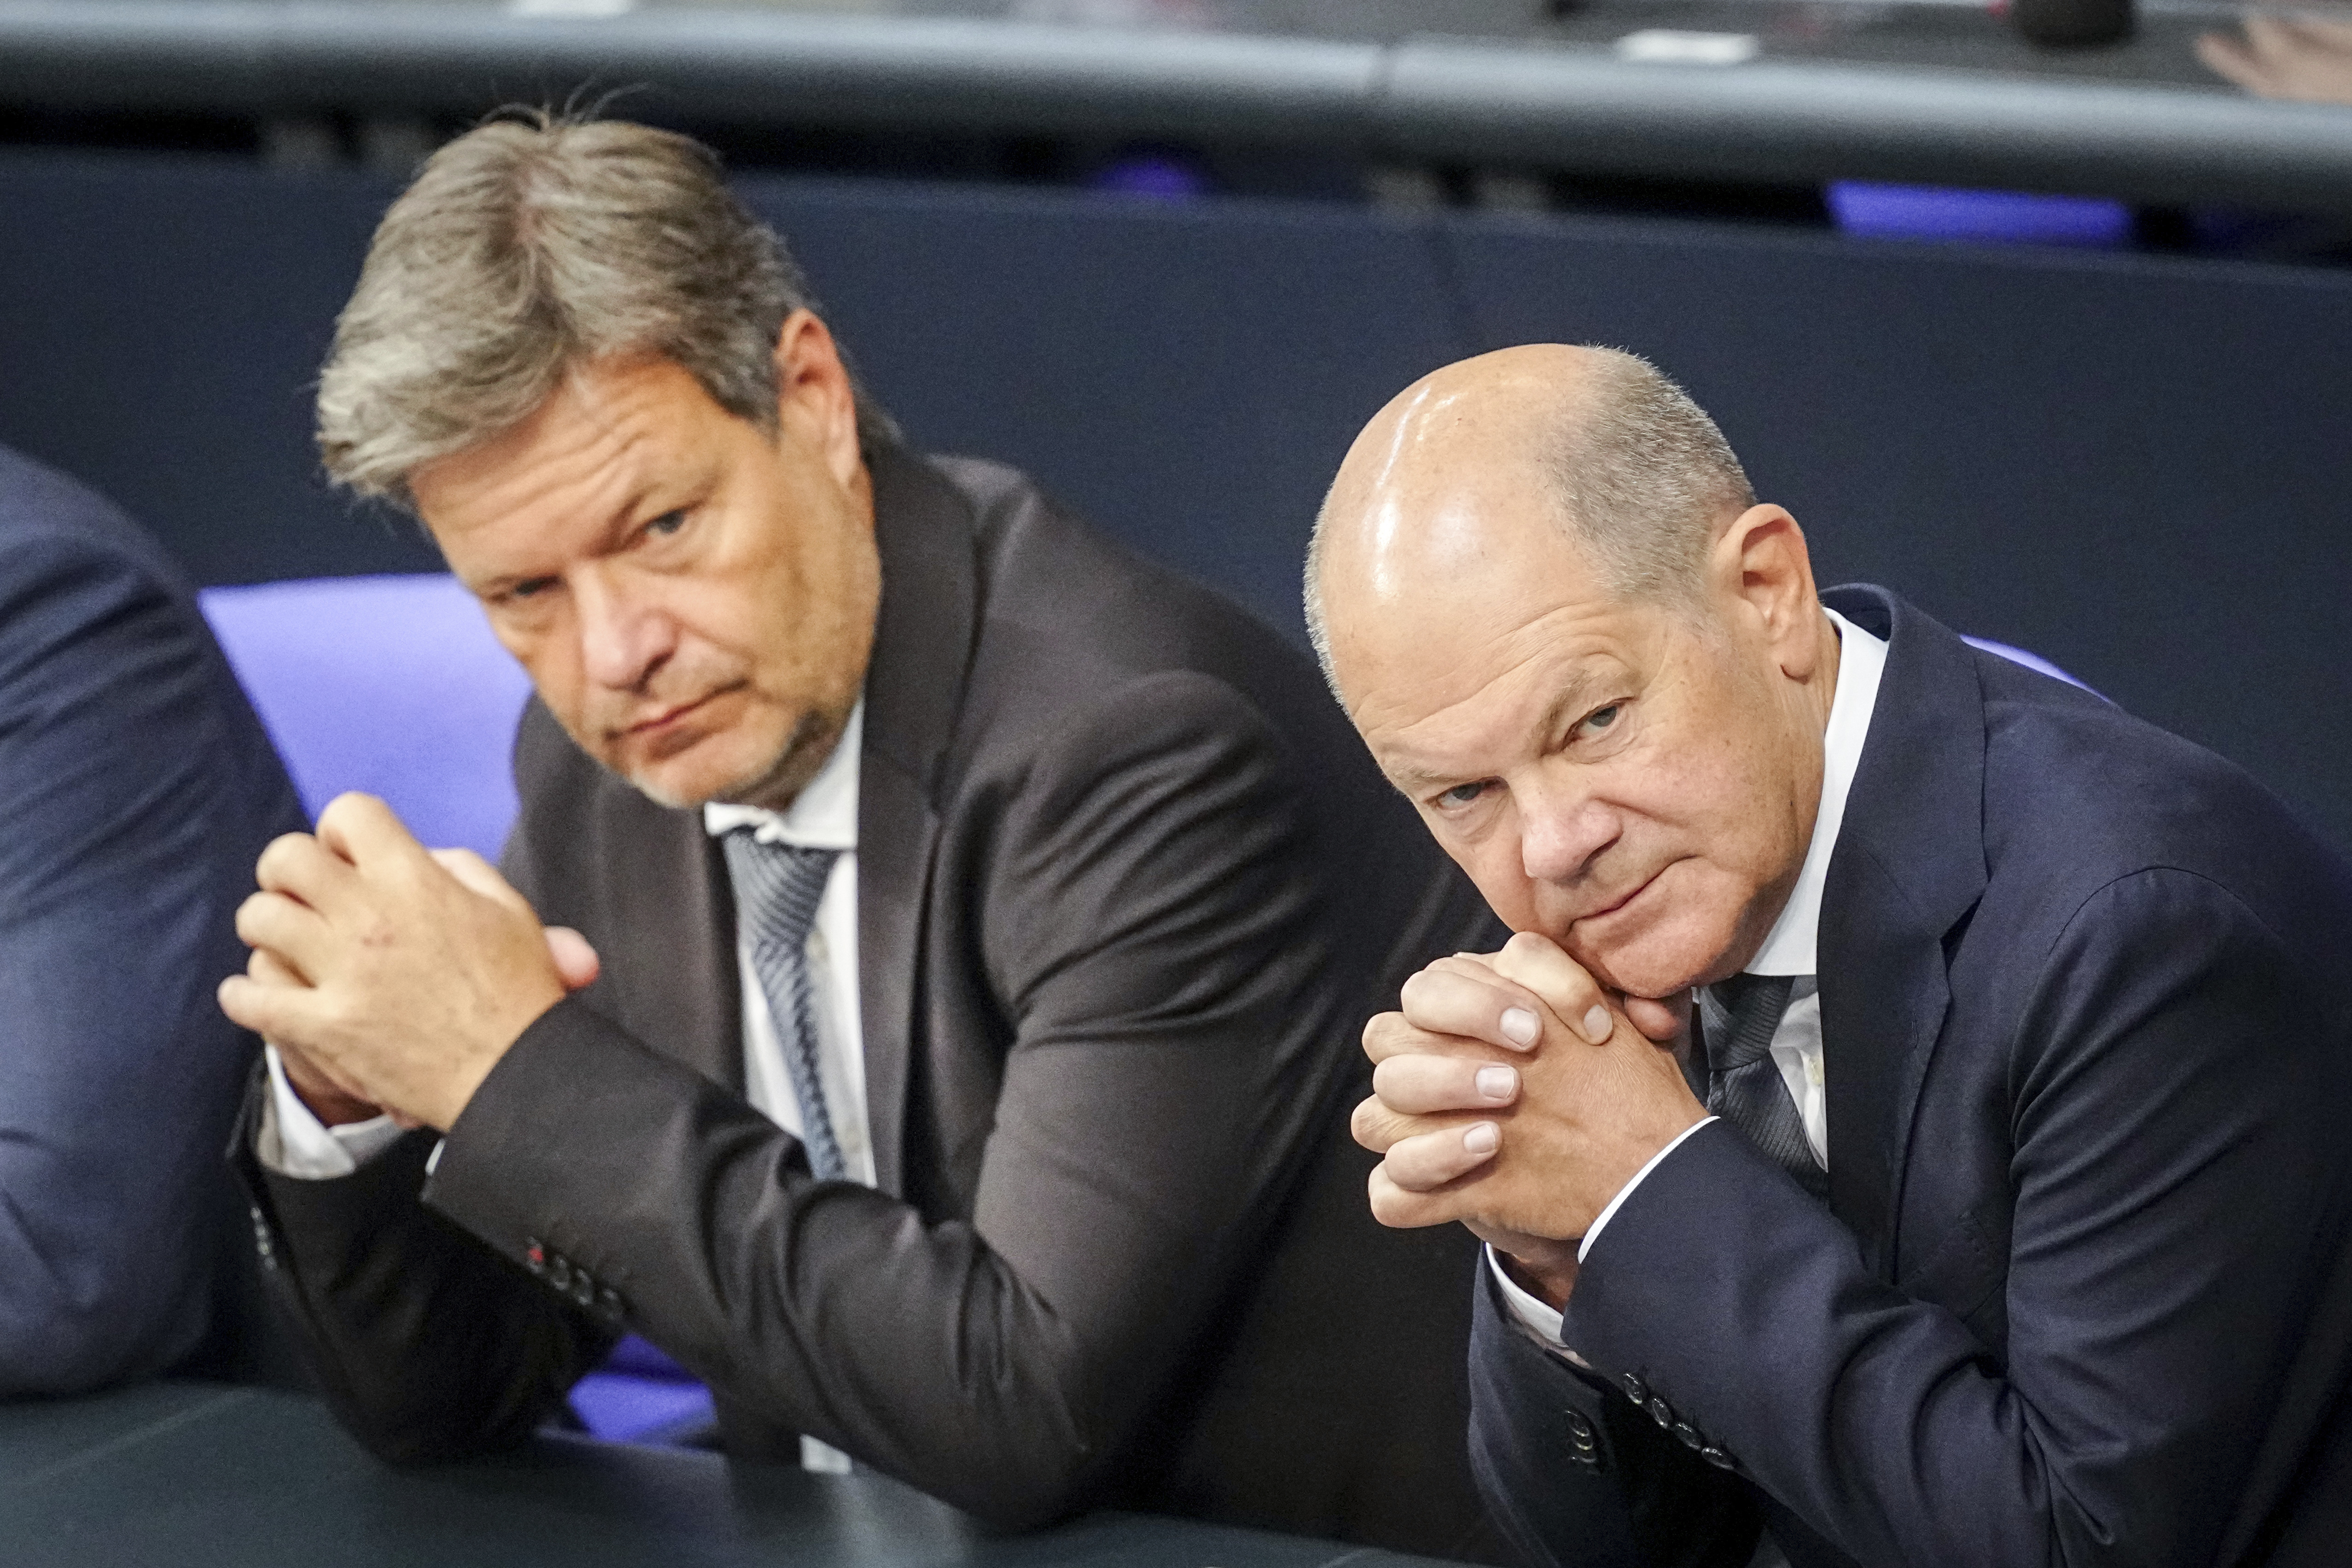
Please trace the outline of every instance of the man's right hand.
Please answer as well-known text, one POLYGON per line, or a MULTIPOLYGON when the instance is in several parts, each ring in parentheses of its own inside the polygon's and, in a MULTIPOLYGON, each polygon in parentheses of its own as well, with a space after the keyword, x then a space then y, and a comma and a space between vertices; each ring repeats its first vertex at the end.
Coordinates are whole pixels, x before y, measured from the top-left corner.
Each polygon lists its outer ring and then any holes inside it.
MULTIPOLYGON (((274 1040, 269 1042, 278 1053, 289 1085, 324 1127, 370 1121, 383 1113, 380 1107, 349 1091, 302 1053, 274 1040)), ((600 957, 580 931, 567 927, 549 926, 544 932, 551 956, 567 993, 580 990, 595 981, 602 966, 600 957)), ((498 882, 497 874, 478 855, 467 850, 441 849, 431 852, 460 882, 485 893, 498 882)), ((299 979, 265 951, 256 949, 249 957, 247 976, 264 984, 299 984, 299 979)))

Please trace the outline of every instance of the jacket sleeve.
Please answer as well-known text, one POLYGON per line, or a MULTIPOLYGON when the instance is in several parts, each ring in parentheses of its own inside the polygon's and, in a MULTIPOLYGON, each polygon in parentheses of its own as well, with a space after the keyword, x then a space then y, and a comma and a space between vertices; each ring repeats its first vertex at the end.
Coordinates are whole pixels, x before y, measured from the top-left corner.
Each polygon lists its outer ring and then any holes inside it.
POLYGON ((1549 1568, 1744 1568, 1753 1554, 1759 1527, 1756 1501, 1739 1479, 1708 1466, 1621 1395, 1513 1321, 1487 1268, 1478 1269, 1471 1344, 1471 1460, 1477 1484, 1491 1513, 1522 1561, 1549 1568))
POLYGON ((555 1409, 572 1383, 604 1357, 618 1336, 610 1313, 582 1307, 495 1254, 418 1201, 436 1137, 428 1129, 410 1133, 345 1177, 308 1181, 267 1172, 253 1155, 251 1132, 269 1081, 257 1070, 233 1155, 269 1229, 264 1272, 296 1332, 319 1389, 347 1429, 377 1457, 396 1464, 462 1458, 510 1446, 529 1436, 555 1409))
POLYGON ((65 531, 12 535, 0 568, 0 789, 8 827, 0 836, 0 1394, 73 1392, 158 1371, 191 1350, 204 1331, 226 1184, 218 1163, 253 1043, 217 1011, 213 988, 244 960, 231 923, 269 834, 301 825, 290 790, 193 605, 149 568, 96 541, 65 531))
POLYGON ((1591 1250, 1568 1309, 1562 1339, 1612 1378, 1631 1373, 1811 1531, 1859 1563, 2184 1565, 2214 1562, 2266 1444, 2297 1453, 2311 1433, 2272 1429, 2274 1413, 2291 1407, 2289 1370, 2325 1302, 2344 1242, 2347 1200, 2341 1007, 2316 995, 2279 940, 2226 891, 2190 872, 2156 869, 2118 879, 2081 907, 2047 958, 2019 1026, 2011 1074, 2014 1218, 2007 1256, 2008 1348, 1998 1358, 1952 1313, 1883 1283, 1864 1268, 1853 1236, 1723 1123, 1704 1128, 1649 1175, 1591 1250))
MULTIPOLYGON (((748 1106, 573 1001, 559 1005, 494 1069, 453 1130, 425 1201, 511 1258, 535 1240, 617 1294, 630 1321, 722 1394, 987 1519, 1030 1525, 1076 1509, 1214 1321, 1329 1119, 1364 957, 1327 952, 1317 863, 1288 752, 1251 706, 1207 677, 1152 677, 1073 717, 1005 789, 985 854, 934 871, 973 900, 981 950, 959 956, 959 973, 996 998, 1007 1027, 993 1127, 982 1146, 935 1152, 979 1166, 972 1220, 936 1220, 879 1191, 809 1180, 797 1144, 748 1106)), ((959 1048, 932 1061, 988 1059, 959 1048)))

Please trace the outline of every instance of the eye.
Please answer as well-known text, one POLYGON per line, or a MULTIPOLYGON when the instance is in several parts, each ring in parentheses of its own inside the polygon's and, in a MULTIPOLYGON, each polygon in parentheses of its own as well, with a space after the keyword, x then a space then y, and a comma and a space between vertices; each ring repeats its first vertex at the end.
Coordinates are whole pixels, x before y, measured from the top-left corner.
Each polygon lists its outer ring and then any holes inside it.
POLYGON ((1442 793, 1436 799, 1440 806, 1458 808, 1474 803, 1490 788, 1492 781, 1483 780, 1454 786, 1442 793))
POLYGON ((1621 713, 1622 704, 1611 704, 1588 714, 1580 722, 1580 728, 1589 731, 1597 731, 1607 728, 1615 721, 1621 713))
POLYGON ((686 512, 682 510, 674 510, 656 517, 644 526, 647 534, 658 537, 668 537, 676 534, 684 527, 688 520, 686 512))
POLYGON ((540 577, 520 581, 509 587, 501 596, 509 600, 524 600, 538 596, 555 586, 556 579, 552 577, 540 577))

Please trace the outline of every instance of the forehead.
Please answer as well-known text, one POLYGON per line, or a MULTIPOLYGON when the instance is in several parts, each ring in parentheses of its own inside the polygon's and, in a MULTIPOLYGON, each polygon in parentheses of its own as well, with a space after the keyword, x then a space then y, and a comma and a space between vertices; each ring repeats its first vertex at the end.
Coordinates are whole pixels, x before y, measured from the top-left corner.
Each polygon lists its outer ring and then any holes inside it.
POLYGON ((1491 472, 1481 480, 1441 487, 1386 488, 1334 529, 1321 561, 1320 587, 1336 682, 1357 721, 1453 700, 1556 645, 1573 628, 1589 637, 1622 615, 1548 497, 1530 484, 1504 484, 1491 472))
POLYGON ((552 541, 565 531, 603 526, 635 504, 648 487, 705 444, 726 416, 688 374, 667 361, 643 361, 577 369, 529 417, 507 431, 417 469, 409 479, 418 510, 445 552, 485 545, 518 535, 552 541))

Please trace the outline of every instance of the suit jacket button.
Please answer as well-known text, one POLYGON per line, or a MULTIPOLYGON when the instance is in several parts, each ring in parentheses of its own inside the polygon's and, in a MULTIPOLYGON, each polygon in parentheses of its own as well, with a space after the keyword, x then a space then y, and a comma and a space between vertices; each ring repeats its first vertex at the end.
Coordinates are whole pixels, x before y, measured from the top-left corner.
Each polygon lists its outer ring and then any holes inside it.
POLYGON ((1685 1422, 1676 1422, 1672 1429, 1673 1435, 1688 1448, 1698 1450, 1704 1447, 1704 1440, 1696 1429, 1685 1422))
POLYGON ((1622 1379, 1622 1386, 1629 1396, 1636 1405, 1646 1405, 1649 1399, 1649 1393, 1644 1381, 1633 1373, 1626 1373, 1622 1379))
POLYGON ((622 1321, 625 1316, 625 1308, 622 1300, 616 1291, 608 1286, 599 1291, 598 1307, 603 1316, 612 1322, 616 1324, 622 1321))
POLYGON ((537 1238, 526 1238, 523 1261, 530 1272, 536 1276, 544 1274, 548 1266, 544 1246, 537 1238))
POLYGON ((1728 1454, 1718 1446, 1708 1444, 1698 1450, 1701 1459, 1718 1468, 1728 1470, 1734 1468, 1734 1461, 1728 1454))
POLYGON ((546 1277, 552 1287, 559 1292, 566 1291, 570 1286, 572 1271, 569 1260, 558 1254, 550 1260, 546 1277))
POLYGON ((571 1289, 571 1294, 575 1304, 585 1308, 594 1300, 595 1286, 591 1273, 583 1267, 574 1270, 571 1289))
POLYGON ((1670 1405, 1662 1397, 1653 1396, 1648 1405, 1648 1412, 1655 1423, 1663 1428, 1670 1428, 1675 1424, 1675 1416, 1670 1405))
POLYGON ((1580 1443, 1588 1442, 1592 1438, 1594 1430, 1589 1419, 1580 1412, 1570 1411, 1568 1415, 1568 1421, 1571 1432, 1580 1443))

